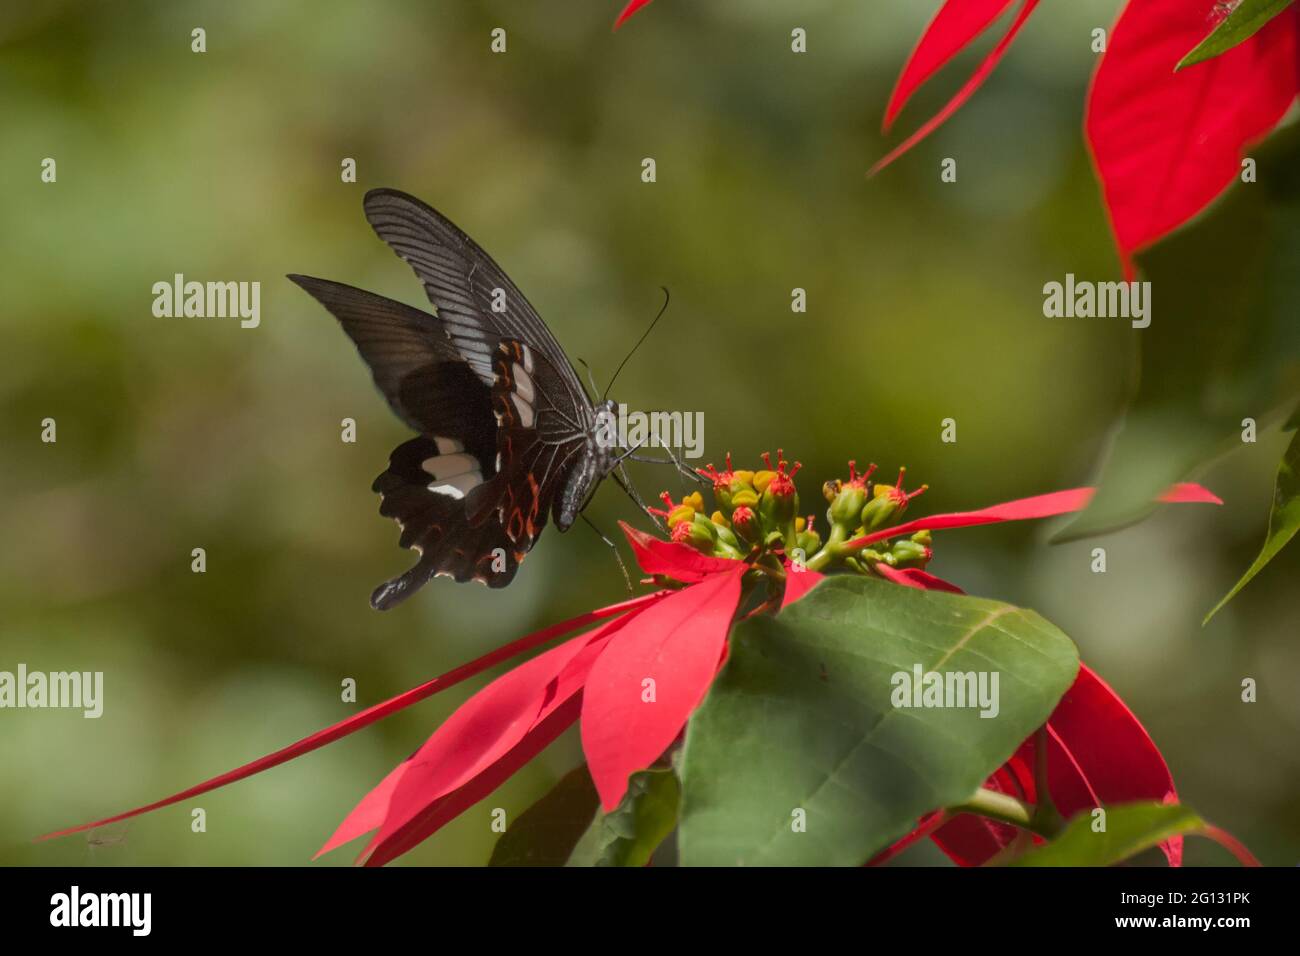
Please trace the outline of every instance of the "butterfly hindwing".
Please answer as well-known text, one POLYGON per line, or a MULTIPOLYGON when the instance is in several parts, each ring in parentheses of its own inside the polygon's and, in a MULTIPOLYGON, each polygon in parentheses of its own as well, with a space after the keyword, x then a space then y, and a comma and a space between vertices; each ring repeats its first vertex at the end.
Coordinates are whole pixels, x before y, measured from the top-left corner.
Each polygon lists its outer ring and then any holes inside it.
POLYGON ((381 494, 380 513, 395 519, 401 529, 400 545, 417 551, 420 559, 406 572, 375 589, 370 604, 381 611, 395 605, 435 575, 444 575, 461 582, 477 580, 491 587, 503 587, 510 583, 519 565, 513 547, 498 522, 487 522, 471 527, 466 514, 465 496, 483 485, 480 462, 455 440, 421 435, 402 444, 393 451, 388 468, 377 478, 372 488, 381 494))
POLYGON ((374 489, 382 494, 381 513, 396 520, 402 530, 400 545, 418 550, 421 558, 412 569, 376 590, 371 603, 381 609, 396 603, 433 575, 443 574, 460 581, 477 580, 494 588, 507 585, 545 527, 556 500, 586 446, 586 436, 556 418, 557 412, 546 399, 546 390, 560 386, 555 371, 525 344, 515 339, 503 339, 494 354, 490 408, 495 446, 490 454, 480 448, 475 454, 460 442, 445 437, 412 439, 395 449, 388 468, 375 482, 374 489))

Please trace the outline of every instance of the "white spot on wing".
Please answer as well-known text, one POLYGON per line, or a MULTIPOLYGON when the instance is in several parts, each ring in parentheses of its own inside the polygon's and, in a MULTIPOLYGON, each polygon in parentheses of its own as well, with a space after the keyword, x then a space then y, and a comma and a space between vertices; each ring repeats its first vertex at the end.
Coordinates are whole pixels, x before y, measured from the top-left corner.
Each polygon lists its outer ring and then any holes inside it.
POLYGON ((519 364, 515 363, 512 367, 515 381, 515 389, 523 399, 531 404, 534 401, 535 395, 533 384, 531 379, 527 373, 519 364))
POLYGON ((465 447, 459 440, 439 436, 435 436, 434 439, 440 456, 463 452, 465 447))
POLYGON ((469 472, 478 470, 479 466, 477 459, 472 455, 465 453, 446 454, 426 459, 422 464, 422 468, 436 479, 441 480, 455 477, 469 472))
POLYGON ((519 414, 520 422, 521 426, 525 428, 532 427, 534 419, 534 411, 532 405, 522 399, 518 393, 512 391, 511 398, 514 403, 519 414))
POLYGON ((482 475, 477 469, 449 479, 436 481, 427 486, 429 491, 458 499, 464 498, 467 493, 482 483, 482 475))

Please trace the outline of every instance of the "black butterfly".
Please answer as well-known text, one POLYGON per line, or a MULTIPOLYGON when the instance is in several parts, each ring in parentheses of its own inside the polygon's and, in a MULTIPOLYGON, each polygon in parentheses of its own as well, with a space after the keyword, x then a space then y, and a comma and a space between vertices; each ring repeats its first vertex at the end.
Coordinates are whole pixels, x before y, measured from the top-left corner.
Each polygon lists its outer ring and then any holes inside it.
POLYGON ((376 234, 415 270, 436 310, 436 316, 345 284, 298 275, 288 276, 336 316, 371 369, 376 384, 398 416, 421 435, 398 446, 372 488, 381 494, 380 514, 394 518, 401 529, 400 544, 421 554, 412 569, 375 589, 370 602, 377 610, 394 607, 436 574, 505 587, 551 517, 562 532, 573 524, 599 484, 620 462, 608 422, 616 406, 613 400, 594 403, 549 329, 500 267, 452 222, 416 198, 389 188, 367 192, 363 209, 376 234))

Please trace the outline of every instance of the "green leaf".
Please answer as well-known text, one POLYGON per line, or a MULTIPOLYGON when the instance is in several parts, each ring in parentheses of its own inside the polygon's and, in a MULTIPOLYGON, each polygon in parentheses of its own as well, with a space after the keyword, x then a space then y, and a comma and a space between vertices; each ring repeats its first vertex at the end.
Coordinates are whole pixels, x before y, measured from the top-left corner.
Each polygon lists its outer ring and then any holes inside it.
POLYGON ((1209 35, 1180 61, 1174 69, 1179 70, 1219 55, 1245 41, 1291 4, 1294 0, 1243 0, 1225 17, 1209 35))
POLYGON ((544 796, 518 817, 496 843, 488 866, 563 866, 582 836, 590 827, 599 806, 599 800, 585 763, 565 776, 544 796))
POLYGON ((682 817, 677 844, 684 865, 858 865, 904 833, 926 812, 965 801, 1048 717, 1077 674, 1078 652, 1068 637, 1035 613, 992 600, 912 589, 862 577, 830 577, 779 615, 754 617, 735 628, 728 662, 688 727, 682 762, 682 817), (981 719, 978 708, 894 708, 894 674, 911 674, 915 664, 927 672, 998 672, 998 716, 981 719))
POLYGON ((1175 836, 1205 829, 1205 823, 1197 814, 1183 805, 1138 802, 1105 807, 1105 832, 1094 832, 1092 811, 1085 811, 1075 816, 1053 841, 1028 852, 1010 865, 1017 866, 1107 866, 1118 863, 1175 836))
POLYGON ((676 826, 681 787, 673 770, 656 768, 633 774, 629 781, 628 791, 620 805, 608 814, 597 817, 575 847, 568 862, 569 866, 605 866, 638 867, 646 865, 657 848, 676 826))
POLYGON ((1059 542, 1108 532, 1140 520, 1154 510, 1158 494, 1230 450, 1244 448, 1240 438, 1243 418, 1254 418, 1260 428, 1283 417, 1300 393, 1300 287, 1293 278, 1300 273, 1300 127, 1281 131, 1252 154, 1257 160, 1257 182, 1237 184, 1195 224, 1168 237, 1139 257, 1143 280, 1150 280, 1154 311, 1150 327, 1128 331, 1140 349, 1139 384, 1108 454, 1089 507, 1052 538, 1059 542))
POLYGON ((1279 465, 1268 529, 1263 547, 1253 563, 1232 589, 1204 618, 1205 624, 1252 579, 1291 539, 1300 528, 1300 431, 1293 436, 1279 465))

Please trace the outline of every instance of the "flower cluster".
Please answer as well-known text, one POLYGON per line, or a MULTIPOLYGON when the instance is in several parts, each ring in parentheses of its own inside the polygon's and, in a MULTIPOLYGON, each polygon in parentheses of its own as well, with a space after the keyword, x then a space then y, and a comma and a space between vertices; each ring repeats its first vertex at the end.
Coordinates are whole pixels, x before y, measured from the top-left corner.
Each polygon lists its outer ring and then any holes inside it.
POLYGON ((906 468, 901 468, 893 485, 871 480, 877 469, 875 463, 859 474, 856 461, 849 461, 849 478, 827 481, 821 490, 828 504, 825 516, 828 529, 825 540, 816 528, 816 515, 800 516, 800 499, 794 480, 802 464, 790 464, 778 448, 775 466, 769 453, 762 453, 764 468, 754 471, 734 468, 729 453, 724 471, 711 464, 697 472, 711 483, 715 506, 710 514, 699 490, 674 501, 667 491, 662 494, 665 509, 647 509, 665 520, 672 540, 712 557, 749 561, 761 569, 789 564, 800 570, 843 570, 869 576, 891 577, 890 570, 924 570, 933 555, 931 530, 922 528, 909 535, 873 539, 870 545, 861 542, 889 527, 928 486, 905 490, 906 468))
POLYGON ((762 455, 766 468, 756 471, 733 469, 729 453, 726 470, 719 471, 712 463, 698 473, 711 482, 716 506, 712 513, 707 513, 701 493, 696 490, 675 504, 667 492, 661 496, 668 510, 650 509, 651 513, 665 518, 673 541, 688 545, 705 554, 724 558, 741 559, 766 552, 782 553, 796 549, 804 555, 820 548, 821 540, 813 526, 814 518, 798 516, 799 498, 793 479, 801 467, 798 462, 787 472, 789 465, 778 449, 775 470, 768 452, 762 455))

